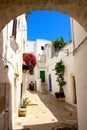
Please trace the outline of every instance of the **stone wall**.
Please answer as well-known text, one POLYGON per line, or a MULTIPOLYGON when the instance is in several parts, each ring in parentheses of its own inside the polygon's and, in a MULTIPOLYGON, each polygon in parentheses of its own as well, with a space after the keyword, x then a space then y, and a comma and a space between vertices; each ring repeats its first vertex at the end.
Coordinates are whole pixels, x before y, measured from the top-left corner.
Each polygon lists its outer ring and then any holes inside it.
POLYGON ((2 129, 3 130, 7 130, 9 127, 9 87, 10 89, 9 84, 5 83, 0 83, 0 130, 2 129))
POLYGON ((0 0, 0 20, 1 18, 0 23, 0 29, 1 31, 3 27, 12 19, 24 13, 30 12, 34 10, 52 10, 64 13, 64 14, 68 14, 69 15, 75 19, 82 25, 86 32, 87 30, 87 5, 86 7, 87 3, 87 0, 13 0, 15 1, 11 0, 0 0))

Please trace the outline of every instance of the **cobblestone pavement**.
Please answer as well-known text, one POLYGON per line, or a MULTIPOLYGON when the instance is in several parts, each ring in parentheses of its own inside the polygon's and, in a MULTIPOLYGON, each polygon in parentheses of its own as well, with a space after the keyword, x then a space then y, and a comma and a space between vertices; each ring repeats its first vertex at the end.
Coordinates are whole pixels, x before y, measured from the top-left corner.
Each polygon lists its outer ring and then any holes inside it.
POLYGON ((14 126, 13 130, 78 130, 77 112, 77 107, 64 102, 60 102, 51 94, 50 93, 44 94, 37 92, 29 92, 27 91, 26 95, 31 101, 31 106, 30 104, 27 108, 27 116, 25 117, 16 117, 14 121, 14 126))

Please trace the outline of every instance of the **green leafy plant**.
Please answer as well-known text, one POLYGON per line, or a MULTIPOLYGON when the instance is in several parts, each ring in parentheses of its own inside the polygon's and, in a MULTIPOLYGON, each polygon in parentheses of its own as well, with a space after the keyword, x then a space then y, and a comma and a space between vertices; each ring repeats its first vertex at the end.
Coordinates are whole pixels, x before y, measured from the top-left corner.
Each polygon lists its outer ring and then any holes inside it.
POLYGON ((19 107, 22 108, 26 108, 28 106, 28 102, 27 98, 22 98, 24 99, 21 99, 19 107))
POLYGON ((55 69, 56 73, 55 73, 57 76, 56 80, 58 83, 60 87, 60 91, 63 91, 63 87, 66 83, 64 80, 64 75, 65 69, 65 65, 64 65, 62 60, 60 60, 60 61, 56 63, 54 71, 55 69))
POLYGON ((67 44, 64 42, 64 38, 62 37, 59 38, 53 41, 52 42, 54 49, 55 52, 57 52, 67 44))

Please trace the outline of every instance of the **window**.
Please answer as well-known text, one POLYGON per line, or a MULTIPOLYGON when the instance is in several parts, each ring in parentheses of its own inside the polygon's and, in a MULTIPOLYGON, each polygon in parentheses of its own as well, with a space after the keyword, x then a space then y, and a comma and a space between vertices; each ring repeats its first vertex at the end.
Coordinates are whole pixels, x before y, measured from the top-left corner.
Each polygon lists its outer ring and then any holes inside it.
POLYGON ((16 38, 16 34, 17 24, 17 19, 15 19, 14 18, 13 23, 12 35, 16 38))
POLYGON ((41 50, 44 50, 44 46, 41 46, 41 50))

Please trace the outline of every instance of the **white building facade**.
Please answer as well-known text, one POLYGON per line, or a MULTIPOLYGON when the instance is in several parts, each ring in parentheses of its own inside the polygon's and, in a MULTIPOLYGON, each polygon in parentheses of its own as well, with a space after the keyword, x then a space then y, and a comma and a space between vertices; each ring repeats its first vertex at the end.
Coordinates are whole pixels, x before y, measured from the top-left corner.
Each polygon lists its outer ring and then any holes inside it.
POLYGON ((86 47, 87 39, 87 32, 85 32, 83 28, 73 19, 71 19, 72 27, 72 34, 73 36, 72 43, 67 44, 63 49, 59 51, 58 56, 51 58, 51 46, 52 46, 51 42, 47 41, 46 43, 43 39, 44 44, 39 40, 35 45, 35 53, 37 57, 38 61, 36 68, 35 75, 35 79, 37 82, 37 90, 40 91, 41 89, 41 82, 43 82, 41 78, 40 71, 44 71, 45 75, 44 78, 45 78, 44 82, 47 83, 47 90, 53 94, 57 91, 59 90, 58 83, 56 82, 56 78, 55 71, 53 70, 56 63, 62 59, 64 63, 65 67, 65 73, 64 78, 65 76, 66 85, 64 86, 65 98, 66 102, 73 104, 77 106, 78 114, 78 116, 79 130, 85 130, 87 127, 87 122, 86 124, 87 116, 86 112, 87 108, 87 104, 84 100, 87 94, 87 79, 86 81, 87 73, 87 68, 86 70, 87 62, 86 58, 87 46, 86 47), (41 46, 44 46, 44 50, 42 54, 38 54, 41 52, 39 51, 41 46), (41 43, 41 44, 38 44, 38 42, 41 43), (37 46, 39 45, 39 47, 37 46))
POLYGON ((14 120, 15 113, 17 113, 19 105, 19 102, 22 95, 21 91, 22 87, 22 55, 25 48, 26 38, 26 18, 24 13, 23 15, 22 15, 18 17, 13 20, 10 21, 5 27, 0 34, 0 42, 2 50, 0 56, 0 63, 3 65, 0 68, 0 72, 3 74, 0 77, 0 83, 2 87, 2 92, 3 91, 1 98, 2 97, 6 99, 5 104, 5 109, 3 109, 4 113, 2 115, 0 119, 1 120, 3 121, 1 127, 0 125, 0 129, 4 129, 2 128, 8 129, 9 127, 9 130, 13 128, 14 120), (5 116, 7 117, 6 119, 4 118, 5 116), (4 88, 6 89, 3 90, 3 88, 4 88))
POLYGON ((87 107, 87 103, 85 102, 85 98, 87 94, 87 79, 86 81, 87 73, 87 67, 86 69, 87 63, 86 57, 87 53, 86 55, 87 51, 87 32, 85 32, 83 28, 74 20, 72 20, 72 25, 73 35, 74 51, 74 67, 76 79, 76 88, 77 96, 78 112, 78 118, 79 126, 79 130, 86 130, 87 128, 87 121, 86 123, 87 117, 87 111, 86 113, 87 107))

